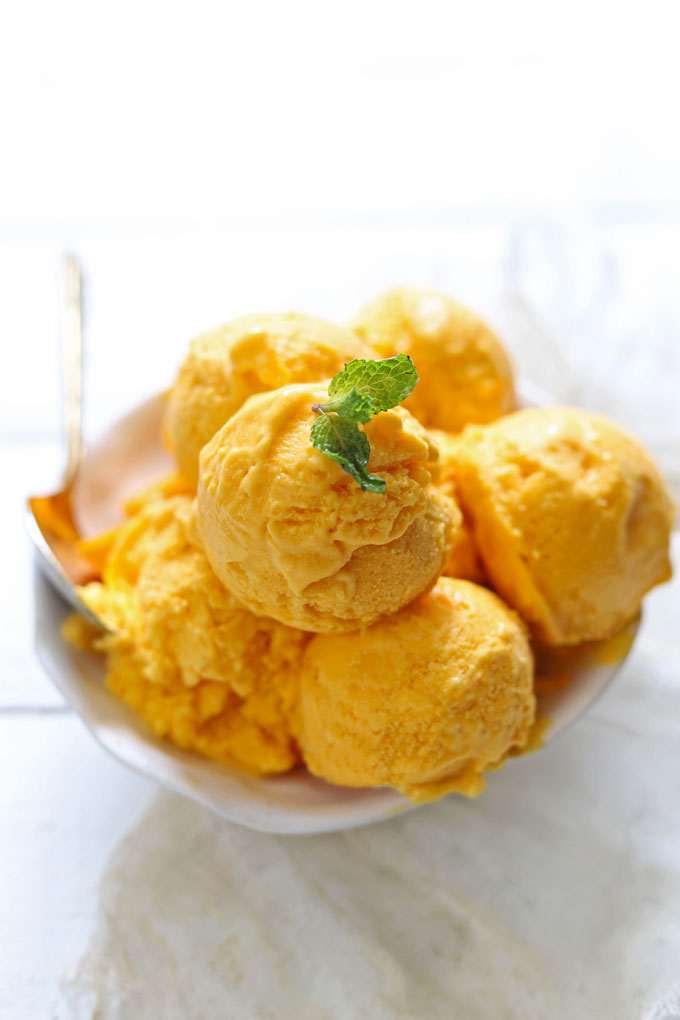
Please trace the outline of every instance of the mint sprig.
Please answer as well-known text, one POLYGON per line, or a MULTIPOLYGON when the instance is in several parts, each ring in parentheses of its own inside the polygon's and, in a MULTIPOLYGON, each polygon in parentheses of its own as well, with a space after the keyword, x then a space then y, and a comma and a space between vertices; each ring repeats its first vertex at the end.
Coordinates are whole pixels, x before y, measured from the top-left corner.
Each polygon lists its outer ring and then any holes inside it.
POLYGON ((353 389, 371 399, 373 415, 399 405, 411 392, 418 381, 418 376, 412 359, 403 353, 392 357, 376 361, 356 359, 346 364, 344 368, 334 376, 329 387, 329 397, 334 400, 347 394, 353 389))
POLYGON ((338 463, 346 472, 350 474, 363 490, 384 493, 386 488, 384 479, 369 473, 366 468, 370 455, 370 446, 367 435, 358 428, 356 423, 344 419, 336 414, 328 415, 324 414, 315 421, 310 433, 313 445, 328 457, 338 463))
POLYGON ((384 494, 386 490, 385 480, 366 471, 370 455, 370 445, 365 432, 358 426, 368 422, 376 414, 396 406, 412 391, 418 381, 418 376, 412 361, 406 354, 399 354, 393 357, 376 361, 356 359, 348 363, 332 380, 329 387, 329 400, 312 407, 321 416, 314 422, 310 434, 314 447, 338 464, 353 477, 363 490, 384 494))

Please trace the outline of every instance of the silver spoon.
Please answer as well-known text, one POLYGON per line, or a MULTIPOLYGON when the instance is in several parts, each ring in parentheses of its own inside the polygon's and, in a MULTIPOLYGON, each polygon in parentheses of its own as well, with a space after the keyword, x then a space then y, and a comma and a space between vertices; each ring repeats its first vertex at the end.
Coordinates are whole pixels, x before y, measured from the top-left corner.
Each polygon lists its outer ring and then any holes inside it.
POLYGON ((72 494, 82 459, 83 449, 81 434, 82 410, 82 312, 80 267, 74 255, 67 255, 63 261, 63 300, 60 321, 62 344, 63 408, 64 435, 66 446, 66 463, 59 492, 47 495, 30 497, 27 502, 26 526, 36 554, 36 562, 46 577, 68 603, 97 627, 108 630, 103 621, 88 608, 78 595, 77 587, 92 579, 93 569, 77 550, 78 531, 73 517, 72 494))

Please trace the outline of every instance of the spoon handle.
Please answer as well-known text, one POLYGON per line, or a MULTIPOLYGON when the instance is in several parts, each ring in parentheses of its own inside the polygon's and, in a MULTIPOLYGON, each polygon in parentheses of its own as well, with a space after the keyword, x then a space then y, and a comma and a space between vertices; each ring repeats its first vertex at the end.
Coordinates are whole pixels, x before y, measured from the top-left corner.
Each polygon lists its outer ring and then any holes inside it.
POLYGON ((82 450, 81 428, 82 414, 82 363, 83 355, 82 332, 81 276, 78 260, 72 255, 66 255, 63 261, 63 300, 60 327, 61 325, 64 432, 66 447, 66 464, 63 481, 64 488, 68 488, 73 481, 80 462, 82 450))

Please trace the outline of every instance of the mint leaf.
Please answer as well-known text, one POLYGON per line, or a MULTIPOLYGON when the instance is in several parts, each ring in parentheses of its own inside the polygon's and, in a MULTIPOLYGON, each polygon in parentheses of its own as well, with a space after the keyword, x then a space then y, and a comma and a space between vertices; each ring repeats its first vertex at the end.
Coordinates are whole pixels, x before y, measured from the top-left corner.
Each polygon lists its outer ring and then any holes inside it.
POLYGON ((367 423, 376 414, 398 405, 412 390, 418 381, 418 376, 412 361, 406 354, 399 354, 391 358, 375 361, 357 359, 350 362, 332 379, 329 388, 329 400, 323 403, 313 404, 313 408, 320 416, 313 424, 310 435, 314 447, 336 462, 353 477, 363 490, 384 494, 386 490, 385 480, 369 473, 367 467, 370 456, 370 444, 365 432, 359 428, 359 423, 367 423))
POLYGON ((418 381, 418 376, 411 358, 402 353, 386 359, 374 361, 356 359, 348 363, 332 380, 329 389, 329 396, 332 402, 345 396, 353 389, 370 397, 372 401, 374 414, 385 411, 401 403, 411 392, 418 381))
POLYGON ((345 420, 356 423, 370 421, 374 414, 373 399, 366 393, 361 393, 353 386, 348 392, 336 399, 312 406, 315 411, 322 411, 327 414, 333 412, 345 420))
POLYGON ((378 476, 370 474, 366 469, 370 454, 370 446, 367 435, 353 422, 345 420, 335 413, 331 416, 322 413, 312 426, 311 437, 314 447, 336 462, 353 477, 363 490, 384 494, 386 490, 386 482, 378 476))

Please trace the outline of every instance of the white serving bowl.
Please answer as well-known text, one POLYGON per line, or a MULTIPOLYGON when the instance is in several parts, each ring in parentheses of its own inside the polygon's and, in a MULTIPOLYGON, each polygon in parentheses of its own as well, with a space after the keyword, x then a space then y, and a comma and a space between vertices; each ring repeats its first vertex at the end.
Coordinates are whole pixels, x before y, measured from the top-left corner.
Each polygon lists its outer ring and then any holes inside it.
MULTIPOLYGON (((119 760, 144 775, 207 806, 234 822, 262 831, 283 834, 308 834, 346 829, 382 820, 414 806, 405 798, 389 788, 362 790, 334 786, 316 778, 301 768, 277 777, 259 778, 180 749, 156 737, 141 718, 106 688, 104 658, 77 650, 61 638, 61 625, 71 610, 38 569, 35 578, 36 647, 40 661, 59 690, 99 743, 119 760)), ((76 516, 86 535, 107 529, 120 520, 120 508, 125 498, 170 470, 172 465, 159 440, 163 397, 154 397, 137 407, 114 425, 91 449, 83 465, 74 497, 76 516)), ((633 642, 635 624, 627 632, 608 642, 584 646, 567 655, 560 654, 545 666, 557 676, 569 675, 569 684, 556 683, 554 693, 539 695, 539 714, 551 720, 543 739, 546 744, 582 714, 611 681, 633 642)), ((525 404, 548 402, 524 388, 525 404)))

